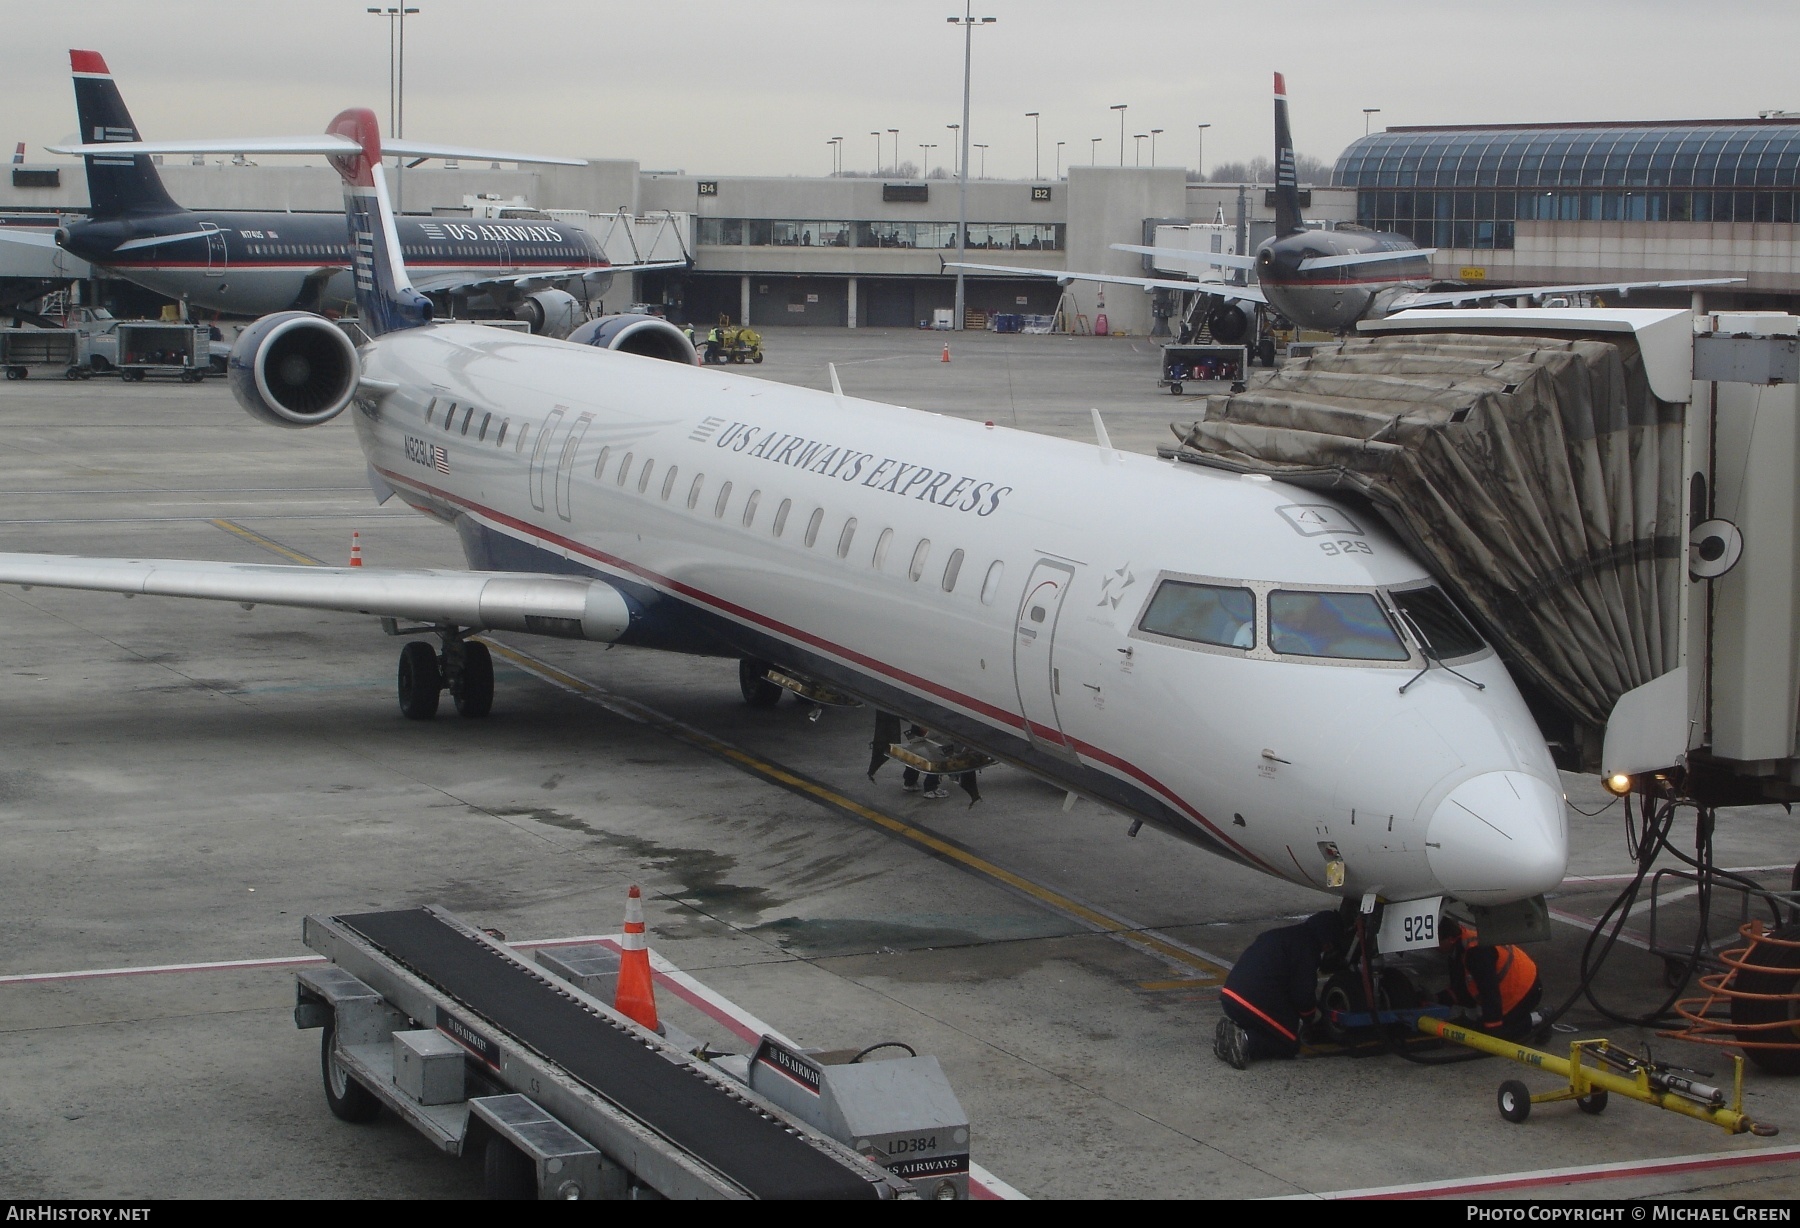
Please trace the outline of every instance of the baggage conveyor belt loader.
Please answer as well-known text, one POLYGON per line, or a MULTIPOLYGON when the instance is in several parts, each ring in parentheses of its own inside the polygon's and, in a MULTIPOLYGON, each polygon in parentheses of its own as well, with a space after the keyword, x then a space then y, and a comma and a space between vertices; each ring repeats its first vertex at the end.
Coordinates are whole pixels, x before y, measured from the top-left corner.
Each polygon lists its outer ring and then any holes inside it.
POLYGON ((766 1036, 753 1055, 719 1055, 643 1028, 586 991, 570 950, 535 967, 499 941, 437 907, 329 917, 307 916, 303 940, 331 963, 297 973, 296 1026, 322 1029, 321 1063, 328 1106, 342 1120, 371 1121, 385 1106, 452 1156, 481 1148, 489 1196, 524 1198, 968 1198, 968 1123, 934 1058, 913 1057, 840 1066, 766 1036), (921 1156, 918 1141, 927 1137, 934 1155, 921 1156))

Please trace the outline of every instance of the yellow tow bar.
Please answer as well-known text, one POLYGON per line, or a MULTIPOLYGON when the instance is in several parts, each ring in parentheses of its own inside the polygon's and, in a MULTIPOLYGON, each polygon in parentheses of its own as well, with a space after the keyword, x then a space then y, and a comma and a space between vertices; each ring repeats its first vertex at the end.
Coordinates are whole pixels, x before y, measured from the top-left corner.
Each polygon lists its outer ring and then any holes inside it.
POLYGON ((1524 1122, 1532 1104, 1574 1100, 1584 1113, 1603 1113, 1610 1092, 1718 1126, 1728 1132, 1774 1136, 1779 1127, 1753 1122, 1742 1110, 1743 1056, 1733 1054, 1735 1069, 1732 1105, 1727 1108, 1723 1091, 1656 1068, 1649 1062, 1611 1046, 1606 1039, 1573 1041, 1568 1059, 1451 1024, 1430 1015, 1417 1019, 1418 1030, 1449 1041, 1567 1078, 1567 1088, 1532 1095, 1524 1084, 1513 1079, 1502 1083, 1498 1095, 1499 1111, 1509 1122, 1524 1122), (1589 1055, 1614 1069, 1582 1060, 1589 1055))

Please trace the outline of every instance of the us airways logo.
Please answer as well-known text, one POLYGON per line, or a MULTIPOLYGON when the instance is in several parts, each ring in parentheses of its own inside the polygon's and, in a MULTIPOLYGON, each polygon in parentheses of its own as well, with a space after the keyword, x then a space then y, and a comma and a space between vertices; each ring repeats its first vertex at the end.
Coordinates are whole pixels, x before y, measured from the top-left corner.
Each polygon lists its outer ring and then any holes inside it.
POLYGON ((858 482, 863 486, 985 517, 998 510, 1002 497, 1014 488, 921 464, 754 426, 740 421, 731 423, 713 437, 713 446, 846 482, 858 482))
POLYGON ((410 436, 405 439, 405 454, 408 460, 446 475, 450 473, 450 468, 447 451, 444 447, 410 436))

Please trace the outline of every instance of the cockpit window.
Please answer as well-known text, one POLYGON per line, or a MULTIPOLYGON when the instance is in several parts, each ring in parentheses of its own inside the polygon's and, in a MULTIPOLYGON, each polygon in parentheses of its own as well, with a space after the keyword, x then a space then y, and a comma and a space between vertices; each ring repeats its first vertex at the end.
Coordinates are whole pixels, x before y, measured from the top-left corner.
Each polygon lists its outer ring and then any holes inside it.
POLYGON ((1255 644, 1255 598, 1247 588, 1165 580, 1156 592, 1139 624, 1141 631, 1204 644, 1249 649, 1255 644))
POLYGON ((1438 658, 1453 659, 1482 651, 1486 647, 1480 636, 1442 590, 1434 585, 1388 593, 1396 607, 1411 624, 1438 658))
POLYGON ((1373 594, 1358 592, 1312 592, 1276 590, 1269 595, 1271 647, 1276 653, 1336 659, 1406 661, 1410 655, 1373 594))

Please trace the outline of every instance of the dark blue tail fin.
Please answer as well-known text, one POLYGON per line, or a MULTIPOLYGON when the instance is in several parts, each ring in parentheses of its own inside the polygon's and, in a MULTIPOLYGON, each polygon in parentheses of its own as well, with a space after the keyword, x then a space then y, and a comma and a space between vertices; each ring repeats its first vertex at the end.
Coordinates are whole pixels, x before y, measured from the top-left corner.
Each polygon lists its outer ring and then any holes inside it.
MULTIPOLYGON (((92 218, 103 219, 136 214, 162 214, 184 211, 167 193, 148 155, 111 157, 90 154, 85 159, 92 218)), ((141 138, 102 56, 94 51, 71 50, 70 54, 81 139, 84 143, 137 141, 141 138)))
POLYGON ((1275 181, 1276 236, 1280 237, 1305 230, 1301 210, 1297 183, 1296 160, 1289 124, 1287 98, 1283 73, 1274 73, 1275 181))
POLYGON ((329 160, 342 178, 353 263, 355 293, 363 332, 371 336, 430 323, 432 316, 432 302, 412 286, 405 267, 383 172, 379 127, 374 113, 366 108, 344 110, 328 124, 327 132, 354 140, 360 148, 357 153, 331 154, 329 160))

